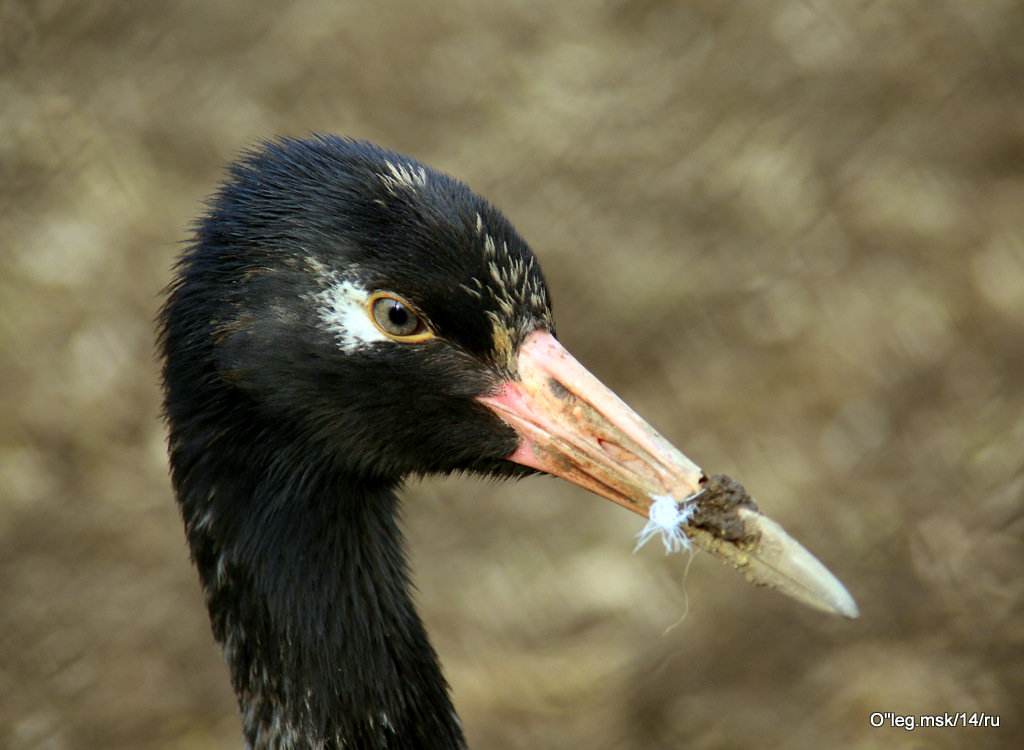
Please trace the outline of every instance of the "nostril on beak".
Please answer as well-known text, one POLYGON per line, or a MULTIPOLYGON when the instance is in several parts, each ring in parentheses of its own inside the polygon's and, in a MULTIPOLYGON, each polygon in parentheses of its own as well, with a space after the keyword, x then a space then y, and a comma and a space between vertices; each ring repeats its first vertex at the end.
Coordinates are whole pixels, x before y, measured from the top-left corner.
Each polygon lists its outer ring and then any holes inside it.
POLYGON ((551 393, 559 399, 568 401, 573 397, 571 393, 563 384, 553 377, 548 377, 548 383, 551 393))
POLYGON ((598 437, 598 443, 603 450, 617 463, 635 468, 643 466, 644 462, 635 454, 618 444, 598 437))

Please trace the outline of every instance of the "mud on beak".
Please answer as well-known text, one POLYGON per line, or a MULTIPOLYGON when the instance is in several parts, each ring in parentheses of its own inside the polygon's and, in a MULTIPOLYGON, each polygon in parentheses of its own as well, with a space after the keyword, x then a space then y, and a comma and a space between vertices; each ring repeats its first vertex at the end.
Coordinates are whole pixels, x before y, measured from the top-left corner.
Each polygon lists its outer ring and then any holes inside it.
MULTIPOLYGON (((753 584, 772 587, 809 605, 851 619, 860 614, 848 591, 820 562, 773 521, 759 512, 750 496, 738 497, 736 492, 725 493, 722 482, 709 482, 702 469, 675 448, 570 355, 550 333, 535 330, 521 344, 517 357, 518 379, 506 382, 496 393, 477 398, 520 434, 519 446, 507 459, 568 480, 647 518, 655 498, 671 496, 678 506, 694 506, 681 530, 692 542, 740 570, 753 584)), ((727 479, 743 494, 742 487, 727 479)))

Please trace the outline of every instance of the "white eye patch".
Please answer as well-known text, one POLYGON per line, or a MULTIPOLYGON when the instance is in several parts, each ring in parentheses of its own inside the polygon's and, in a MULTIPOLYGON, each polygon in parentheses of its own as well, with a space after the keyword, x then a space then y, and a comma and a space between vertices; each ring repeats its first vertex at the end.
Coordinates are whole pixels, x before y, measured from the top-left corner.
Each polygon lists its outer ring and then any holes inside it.
POLYGON ((339 347, 347 353, 367 348, 374 343, 392 341, 373 324, 368 313, 369 292, 349 281, 334 280, 327 288, 316 294, 317 313, 325 326, 334 335, 339 347))

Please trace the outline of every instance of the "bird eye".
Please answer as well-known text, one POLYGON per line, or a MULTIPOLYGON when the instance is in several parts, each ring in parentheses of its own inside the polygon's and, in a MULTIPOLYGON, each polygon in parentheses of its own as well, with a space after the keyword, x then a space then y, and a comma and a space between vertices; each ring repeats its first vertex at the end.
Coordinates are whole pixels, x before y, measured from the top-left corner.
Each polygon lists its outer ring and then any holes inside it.
POLYGON ((382 332, 391 337, 405 341, 420 341, 430 338, 432 334, 420 316, 402 299, 387 293, 379 293, 370 298, 369 310, 374 323, 382 332))

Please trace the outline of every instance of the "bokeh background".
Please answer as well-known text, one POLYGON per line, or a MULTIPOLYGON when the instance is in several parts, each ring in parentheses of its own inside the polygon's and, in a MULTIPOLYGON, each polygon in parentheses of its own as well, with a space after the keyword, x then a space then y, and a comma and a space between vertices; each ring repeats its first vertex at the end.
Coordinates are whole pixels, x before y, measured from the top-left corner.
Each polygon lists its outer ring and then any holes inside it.
POLYGON ((665 557, 656 543, 631 555, 640 520, 563 482, 537 478, 503 486, 465 478, 416 482, 406 492, 406 521, 422 611, 443 659, 472 748, 1016 748, 1024 723, 1024 6, 1014 2, 623 1, 146 3, 0 0, 0 749, 193 749, 240 747, 234 699, 212 638, 166 475, 152 323, 171 264, 225 163, 259 138, 327 131, 373 140, 456 174, 503 208, 540 255, 553 292, 560 337, 577 356, 708 471, 730 473, 848 584, 863 609, 860 622, 836 621, 745 582, 711 558, 665 557), (918 714, 979 711, 1000 718, 1001 728, 905 729, 869 726, 873 711, 918 714))

